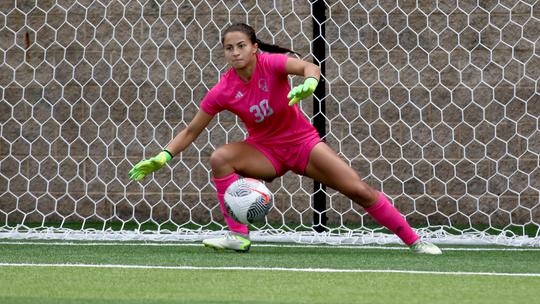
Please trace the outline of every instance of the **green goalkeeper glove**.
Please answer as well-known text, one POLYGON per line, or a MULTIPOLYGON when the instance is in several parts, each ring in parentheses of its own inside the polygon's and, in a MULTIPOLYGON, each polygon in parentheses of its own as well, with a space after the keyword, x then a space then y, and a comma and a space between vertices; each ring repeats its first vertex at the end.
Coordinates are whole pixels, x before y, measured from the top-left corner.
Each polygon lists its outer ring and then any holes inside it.
POLYGON ((295 104, 302 99, 309 97, 315 90, 318 84, 318 80, 313 77, 309 77, 304 80, 303 84, 302 84, 295 87, 289 92, 287 97, 291 100, 290 101, 287 105, 291 106, 295 104))
POLYGON ((164 150, 157 155, 147 160, 143 160, 138 163, 129 171, 130 179, 138 181, 142 179, 147 175, 163 167, 166 163, 172 159, 172 154, 166 150, 164 150))

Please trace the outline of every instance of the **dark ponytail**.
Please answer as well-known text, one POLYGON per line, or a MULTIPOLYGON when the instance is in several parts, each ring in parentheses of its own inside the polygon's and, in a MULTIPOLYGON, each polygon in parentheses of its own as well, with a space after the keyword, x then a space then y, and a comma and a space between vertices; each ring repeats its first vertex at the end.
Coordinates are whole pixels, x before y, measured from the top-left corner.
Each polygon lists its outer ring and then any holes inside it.
POLYGON ((278 45, 270 44, 263 42, 256 38, 256 42, 260 50, 272 53, 292 53, 296 54, 301 57, 301 54, 290 49, 282 47, 278 45))
POLYGON ((236 23, 229 26, 222 34, 221 39, 222 45, 224 42, 224 38, 227 33, 234 32, 241 32, 247 35, 252 43, 257 43, 259 48, 263 51, 271 53, 293 53, 299 56, 302 55, 290 49, 282 47, 278 45, 271 44, 263 42, 256 38, 255 30, 250 26, 246 24, 242 23, 236 23))

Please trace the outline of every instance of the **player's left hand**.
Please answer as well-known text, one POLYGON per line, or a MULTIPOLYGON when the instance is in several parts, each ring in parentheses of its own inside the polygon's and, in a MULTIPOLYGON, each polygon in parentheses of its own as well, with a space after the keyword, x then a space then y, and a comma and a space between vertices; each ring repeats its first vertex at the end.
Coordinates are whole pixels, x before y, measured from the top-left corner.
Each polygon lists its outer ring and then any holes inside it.
POLYGON ((290 100, 288 104, 290 106, 294 105, 302 99, 309 97, 315 90, 318 84, 318 80, 313 77, 309 77, 305 79, 303 83, 293 88, 288 94, 288 99, 290 100))

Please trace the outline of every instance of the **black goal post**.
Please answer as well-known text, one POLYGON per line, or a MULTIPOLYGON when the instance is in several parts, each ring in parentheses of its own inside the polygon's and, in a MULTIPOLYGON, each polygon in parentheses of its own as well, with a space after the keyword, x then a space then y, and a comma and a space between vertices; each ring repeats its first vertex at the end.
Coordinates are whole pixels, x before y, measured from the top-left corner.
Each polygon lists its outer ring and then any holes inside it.
MULTIPOLYGON (((321 70, 321 77, 318 85, 314 93, 313 104, 313 124, 322 139, 326 135, 325 102, 325 91, 326 83, 324 78, 325 72, 326 45, 325 38, 326 5, 324 0, 317 0, 312 3, 313 25, 313 31, 312 50, 315 63, 319 65, 321 70)), ((326 186, 314 180, 313 210, 313 229, 317 232, 322 232, 326 231, 327 216, 325 211, 327 204, 326 186)))

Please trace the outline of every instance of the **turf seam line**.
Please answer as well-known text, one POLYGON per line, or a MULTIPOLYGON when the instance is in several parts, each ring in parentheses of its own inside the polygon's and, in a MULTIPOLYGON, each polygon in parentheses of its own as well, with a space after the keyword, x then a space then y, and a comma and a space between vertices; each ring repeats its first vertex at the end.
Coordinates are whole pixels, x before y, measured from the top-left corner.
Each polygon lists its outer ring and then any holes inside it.
POLYGON ((221 267, 195 266, 180 266, 136 265, 108 264, 43 264, 39 263, 35 264, 29 263, 0 263, 0 267, 54 267, 77 268, 108 268, 131 269, 152 269, 175 270, 198 270, 251 271, 274 271, 297 272, 309 272, 332 273, 389 273, 412 274, 444 275, 467 276, 494 276, 517 277, 540 277, 540 273, 507 273, 485 272, 447 272, 431 271, 409 270, 402 270, 384 269, 380 270, 374 269, 346 269, 324 268, 297 268, 275 267, 243 267, 239 266, 221 267))

